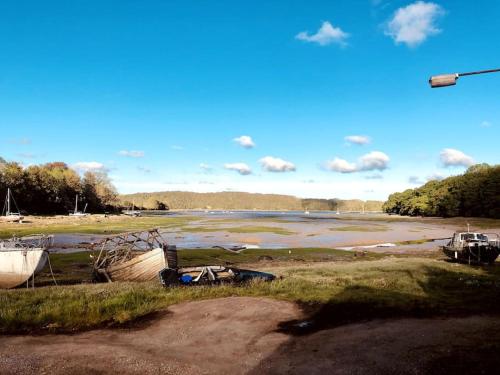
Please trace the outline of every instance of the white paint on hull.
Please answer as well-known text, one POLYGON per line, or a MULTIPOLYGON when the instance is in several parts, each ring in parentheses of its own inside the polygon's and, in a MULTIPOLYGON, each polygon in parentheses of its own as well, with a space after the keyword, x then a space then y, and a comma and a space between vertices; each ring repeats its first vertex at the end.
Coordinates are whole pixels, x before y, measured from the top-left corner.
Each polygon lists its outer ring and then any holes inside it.
POLYGON ((33 274, 41 271, 44 267, 48 257, 48 253, 42 249, 0 249, 0 288, 6 289, 15 287, 21 285, 31 278, 33 274))

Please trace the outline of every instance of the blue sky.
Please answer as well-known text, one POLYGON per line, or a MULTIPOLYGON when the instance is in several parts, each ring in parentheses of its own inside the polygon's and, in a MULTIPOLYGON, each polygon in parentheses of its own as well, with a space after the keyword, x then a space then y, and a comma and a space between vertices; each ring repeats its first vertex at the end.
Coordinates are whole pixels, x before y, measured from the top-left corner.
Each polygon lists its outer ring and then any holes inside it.
POLYGON ((382 0, 310 1, 21 1, 0 3, 0 156, 26 165, 61 160, 81 170, 106 169, 120 192, 179 190, 202 191, 242 191, 291 194, 304 197, 384 199, 392 192, 419 185, 428 179, 460 173, 473 162, 499 163, 500 109, 500 74, 460 78, 456 87, 430 89, 427 80, 430 75, 500 67, 500 2, 495 0, 471 1, 386 1, 382 0))

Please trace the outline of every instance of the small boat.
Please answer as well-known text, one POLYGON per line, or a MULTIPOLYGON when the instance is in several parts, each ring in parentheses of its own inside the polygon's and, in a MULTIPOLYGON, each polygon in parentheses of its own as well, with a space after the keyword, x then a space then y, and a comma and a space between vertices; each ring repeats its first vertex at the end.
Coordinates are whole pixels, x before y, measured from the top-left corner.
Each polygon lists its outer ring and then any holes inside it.
POLYGON ((86 203, 83 211, 78 211, 78 194, 76 194, 74 212, 70 213, 69 212, 69 216, 74 216, 79 217, 88 216, 89 214, 85 212, 88 204, 86 203))
POLYGON ((108 282, 119 281, 148 281, 157 279, 160 271, 166 268, 176 268, 177 255, 175 246, 168 246, 158 231, 155 229, 149 231, 125 233, 106 238, 100 242, 93 245, 92 249, 98 252, 97 256, 91 256, 95 260, 93 266, 95 279, 108 282))
POLYGON ((202 266, 178 268, 177 269, 167 268, 163 269, 159 274, 160 281, 165 287, 169 287, 179 285, 205 285, 225 283, 239 283, 248 282, 253 280, 272 281, 276 278, 273 274, 257 271, 217 265, 211 265, 209 266, 202 266))
POLYGON ((310 211, 307 210, 305 211, 304 212, 305 215, 310 215, 310 211))
POLYGON ((469 230, 466 232, 456 232, 447 245, 442 246, 442 251, 450 258, 457 261, 470 263, 494 263, 500 253, 500 239, 498 234, 488 234, 476 232, 470 232, 469 230))
POLYGON ((135 205, 136 204, 132 203, 131 208, 126 210, 123 210, 122 212, 123 214, 128 216, 137 217, 141 216, 141 211, 135 210, 135 205))
POLYGON ((30 278, 33 286, 35 275, 43 269, 48 259, 48 249, 52 244, 53 236, 39 235, 19 238, 14 237, 8 240, 0 241, 0 288, 4 289, 13 288, 25 284, 25 282, 28 287, 30 278))
POLYGON ((3 211, 2 212, 1 221, 8 222, 21 222, 24 218, 19 212, 19 210, 12 194, 10 188, 8 188, 5 202, 3 211), (11 208, 13 202, 16 207, 17 211, 17 212, 12 211, 11 208))

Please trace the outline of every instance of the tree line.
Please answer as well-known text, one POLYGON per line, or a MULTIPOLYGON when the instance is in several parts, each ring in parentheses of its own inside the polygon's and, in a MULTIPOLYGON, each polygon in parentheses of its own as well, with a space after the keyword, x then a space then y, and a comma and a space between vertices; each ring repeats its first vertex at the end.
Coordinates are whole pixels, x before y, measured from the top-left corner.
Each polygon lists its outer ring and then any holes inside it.
POLYGON ((117 200, 117 192, 105 172, 87 172, 82 176, 63 162, 56 162, 39 165, 33 165, 25 168, 17 162, 7 162, 0 157, 0 201, 4 200, 8 188, 10 188, 20 212, 26 214, 66 214, 74 210, 76 194, 79 196, 79 211, 87 204, 87 212, 103 212, 116 210, 117 200))
POLYGON ((348 200, 332 199, 302 199, 294 196, 274 194, 263 194, 239 192, 228 192, 202 193, 175 191, 165 192, 141 193, 122 195, 119 196, 120 206, 132 207, 155 210, 164 207, 172 209, 209 209, 236 210, 240 209, 249 210, 320 210, 363 211, 381 211, 383 202, 377 201, 348 200))
POLYGON ((428 216, 451 217, 459 216, 470 217, 481 217, 500 218, 500 165, 477 164, 468 168, 464 174, 450 177, 439 181, 433 180, 418 188, 391 194, 383 206, 385 212, 403 215, 416 216, 428 216))

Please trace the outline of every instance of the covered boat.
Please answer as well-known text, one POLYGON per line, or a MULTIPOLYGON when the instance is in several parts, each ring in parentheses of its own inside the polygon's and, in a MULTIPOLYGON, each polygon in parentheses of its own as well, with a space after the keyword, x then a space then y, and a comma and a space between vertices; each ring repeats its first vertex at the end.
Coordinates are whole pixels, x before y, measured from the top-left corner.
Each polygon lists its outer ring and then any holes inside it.
POLYGON ((13 288, 25 284, 28 286, 31 278, 33 285, 35 275, 43 269, 48 259, 48 250, 52 243, 53 236, 48 236, 41 235, 18 238, 13 238, 8 240, 0 241, 0 288, 13 288))
POLYGON ((443 252, 452 259, 463 262, 474 263, 494 263, 500 253, 500 240, 498 234, 488 234, 468 231, 466 232, 456 232, 453 236, 448 244, 442 247, 443 252))
POLYGON ((94 257, 93 269, 95 278, 99 281, 145 281, 156 280, 160 271, 166 268, 176 267, 176 251, 175 246, 168 246, 158 231, 155 229, 146 231, 125 233, 103 239, 102 241, 92 246, 94 251, 99 252, 94 257), (172 257, 168 254, 174 254, 172 257))

